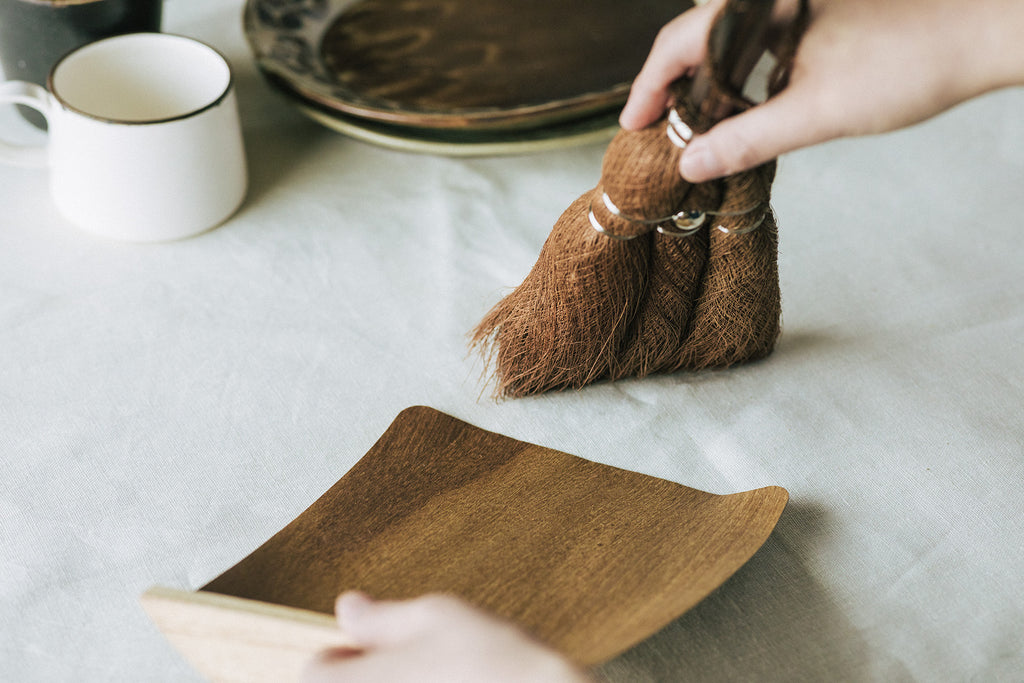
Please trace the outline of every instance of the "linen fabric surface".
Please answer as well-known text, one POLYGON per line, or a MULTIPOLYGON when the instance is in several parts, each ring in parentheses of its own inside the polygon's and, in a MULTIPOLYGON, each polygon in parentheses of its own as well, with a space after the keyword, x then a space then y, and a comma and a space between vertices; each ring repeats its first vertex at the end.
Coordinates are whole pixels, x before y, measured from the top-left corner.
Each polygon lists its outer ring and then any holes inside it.
POLYGON ((911 130, 833 143, 783 157, 773 191, 779 225, 783 328, 775 353, 764 361, 726 371, 627 380, 526 399, 492 401, 480 360, 466 350, 467 333, 496 301, 526 275, 557 216, 599 177, 602 144, 513 157, 458 159, 390 151, 342 137, 306 119, 258 77, 241 33, 239 2, 167 0, 164 29, 209 42, 233 62, 252 180, 248 199, 234 219, 204 235, 174 243, 140 246, 96 239, 66 224, 49 202, 46 170, 0 167, 0 679, 7 681, 199 681, 141 610, 137 596, 152 583, 195 589, 233 565, 303 511, 349 469, 406 406, 426 404, 490 431, 715 493, 782 485, 792 496, 772 537, 747 565, 692 611, 599 671, 610 681, 1016 680, 1024 668, 1024 524, 1024 280, 1024 89, 986 95, 911 130))

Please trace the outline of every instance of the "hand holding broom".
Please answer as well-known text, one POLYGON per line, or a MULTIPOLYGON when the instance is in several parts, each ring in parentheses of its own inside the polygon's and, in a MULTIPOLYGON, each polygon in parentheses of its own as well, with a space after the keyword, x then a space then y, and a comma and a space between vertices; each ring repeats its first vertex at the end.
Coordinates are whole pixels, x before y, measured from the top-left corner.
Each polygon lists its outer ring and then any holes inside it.
MULTIPOLYGON (((741 94, 751 72, 766 50, 773 0, 728 0, 710 30, 708 56, 693 78, 682 78, 673 85, 676 106, 657 122, 639 131, 621 131, 606 150, 599 186, 577 199, 559 218, 538 259, 523 283, 491 310, 473 333, 474 344, 488 348, 503 396, 523 396, 553 389, 579 388, 597 380, 730 365, 766 356, 772 350, 779 326, 780 309, 776 257, 776 228, 768 204, 775 163, 717 181, 691 186, 677 174, 678 157, 692 135, 751 105, 741 94)), ((771 88, 781 89, 795 44, 793 39, 782 55, 771 88)))
MULTIPOLYGON (((1024 25, 1024 3, 1014 0, 832 0, 816 2, 803 30, 785 90, 761 104, 724 121, 693 140, 681 155, 681 175, 695 184, 754 167, 786 153, 835 139, 890 132, 922 122, 956 105, 994 90, 1024 84, 1024 41, 1020 40, 1020 27, 1024 25)), ((724 0, 711 0, 683 13, 663 27, 634 83, 620 118, 623 129, 635 130, 649 125, 664 113, 670 82, 696 68, 704 58, 709 30, 724 0)), ((798 9, 798 0, 777 0, 772 23, 785 25, 798 9)))

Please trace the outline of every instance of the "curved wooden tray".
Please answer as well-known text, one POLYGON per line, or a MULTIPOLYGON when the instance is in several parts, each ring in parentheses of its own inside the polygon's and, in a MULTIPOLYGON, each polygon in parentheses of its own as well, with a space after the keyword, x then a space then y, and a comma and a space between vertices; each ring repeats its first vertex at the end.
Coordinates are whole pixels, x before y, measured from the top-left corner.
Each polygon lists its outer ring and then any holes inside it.
POLYGON ((371 450, 320 499, 255 551, 193 594, 156 589, 143 598, 148 611, 165 633, 200 670, 213 680, 288 680, 318 648, 345 642, 344 634, 331 631, 334 599, 342 591, 357 588, 379 598, 403 599, 429 592, 450 592, 513 621, 584 666, 603 662, 651 635, 696 604, 741 567, 768 538, 787 502, 787 491, 775 486, 729 495, 715 495, 661 479, 604 465, 476 428, 428 407, 403 410, 371 450))
POLYGON ((590 0, 584 4, 563 0, 247 0, 243 27, 260 69, 280 88, 313 105, 350 116, 415 128, 510 129, 540 127, 621 106, 661 26, 694 3, 687 0, 590 0))

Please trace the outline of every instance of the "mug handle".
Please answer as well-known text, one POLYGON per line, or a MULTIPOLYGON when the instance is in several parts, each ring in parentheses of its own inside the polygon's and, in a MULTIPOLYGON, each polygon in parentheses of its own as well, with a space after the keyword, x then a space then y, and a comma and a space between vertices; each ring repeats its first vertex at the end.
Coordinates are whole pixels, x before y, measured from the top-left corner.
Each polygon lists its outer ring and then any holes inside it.
MULTIPOLYGON (((7 81, 0 83, 0 104, 21 104, 37 110, 49 120, 50 94, 46 89, 36 84, 22 81, 7 81)), ((43 145, 35 146, 24 146, 12 144, 0 139, 0 162, 21 166, 36 167, 46 166, 48 162, 47 146, 43 145)))

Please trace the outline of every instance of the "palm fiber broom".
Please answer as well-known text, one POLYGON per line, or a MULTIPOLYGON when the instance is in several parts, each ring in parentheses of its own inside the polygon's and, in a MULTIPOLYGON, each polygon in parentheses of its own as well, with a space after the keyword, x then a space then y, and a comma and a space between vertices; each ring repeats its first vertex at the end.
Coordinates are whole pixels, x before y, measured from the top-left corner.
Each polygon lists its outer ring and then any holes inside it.
MULTIPOLYGON (((672 85, 675 104, 662 119, 641 131, 619 131, 605 152, 599 185, 573 202, 557 221, 526 279, 488 313, 472 333, 472 345, 481 348, 495 374, 498 395, 520 397, 551 390, 580 388, 597 380, 730 366, 769 355, 779 332, 781 311, 777 264, 777 228, 769 203, 776 162, 718 180, 691 186, 677 174, 679 155, 693 134, 704 132, 717 122, 753 105, 742 94, 749 76, 766 50, 774 0, 728 0, 716 19, 709 35, 708 56, 692 78, 684 77, 672 85)), ((769 93, 781 91, 807 11, 806 0, 801 0, 799 13, 776 52, 778 63, 769 82, 769 93)))

